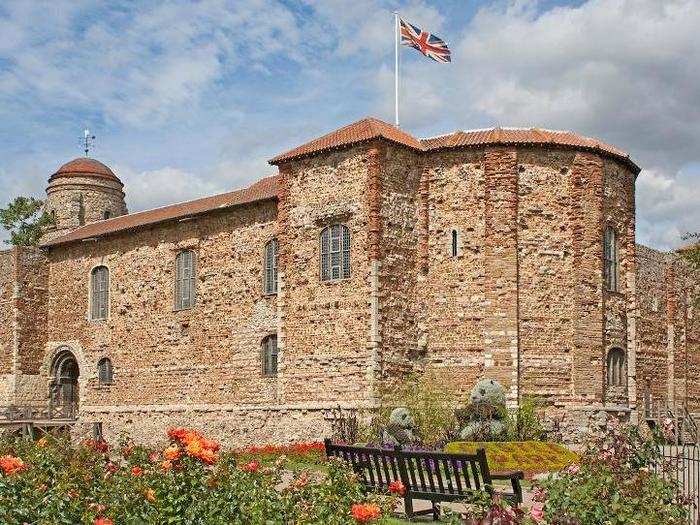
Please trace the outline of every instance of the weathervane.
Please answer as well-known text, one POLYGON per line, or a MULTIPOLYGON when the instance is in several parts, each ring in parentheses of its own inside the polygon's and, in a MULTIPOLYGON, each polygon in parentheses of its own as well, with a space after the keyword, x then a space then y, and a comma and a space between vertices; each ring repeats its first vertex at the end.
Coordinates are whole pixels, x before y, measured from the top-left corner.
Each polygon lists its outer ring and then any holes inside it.
POLYGON ((94 145, 95 135, 92 135, 87 127, 84 130, 84 137, 85 138, 81 139, 81 143, 84 149, 85 155, 87 157, 89 153, 90 147, 94 145))

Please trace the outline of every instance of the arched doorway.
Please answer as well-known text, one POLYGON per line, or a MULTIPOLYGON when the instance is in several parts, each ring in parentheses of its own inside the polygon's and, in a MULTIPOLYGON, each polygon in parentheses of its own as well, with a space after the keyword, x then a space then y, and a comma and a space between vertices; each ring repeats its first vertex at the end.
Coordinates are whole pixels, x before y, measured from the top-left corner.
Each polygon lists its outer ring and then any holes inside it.
POLYGON ((56 415, 68 418, 73 418, 77 415, 78 401, 78 385, 79 369, 77 361, 73 353, 66 347, 62 347, 56 354, 53 360, 51 368, 50 399, 56 415))

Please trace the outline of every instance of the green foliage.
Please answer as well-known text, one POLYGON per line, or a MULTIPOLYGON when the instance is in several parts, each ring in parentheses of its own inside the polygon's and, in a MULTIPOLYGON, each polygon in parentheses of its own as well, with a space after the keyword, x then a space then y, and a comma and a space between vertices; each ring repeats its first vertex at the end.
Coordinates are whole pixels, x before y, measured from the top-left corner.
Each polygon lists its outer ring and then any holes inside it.
POLYGON ((537 441, 513 442, 467 442, 461 441, 449 443, 445 448, 446 452, 474 454, 480 448, 485 449, 490 470, 495 471, 522 470, 529 477, 536 474, 559 471, 580 460, 579 456, 560 444, 537 441))
POLYGON ((612 424, 606 434, 589 443, 580 466, 576 465, 555 477, 551 477, 542 483, 541 489, 535 498, 544 502, 544 510, 549 523, 568 523, 574 525, 620 525, 632 523, 640 525, 679 525, 686 522, 688 510, 687 501, 682 497, 676 484, 665 480, 656 473, 656 468, 665 468, 656 442, 643 439, 636 428, 612 424))
POLYGON ((546 433, 543 424, 543 419, 541 413, 541 408, 536 398, 526 396, 521 399, 519 405, 516 409, 508 411, 505 418, 506 422, 506 439, 509 441, 537 441, 545 439, 546 433))
POLYGON ((164 468, 160 451, 134 445, 125 441, 119 452, 102 452, 86 445, 73 446, 67 441, 50 439, 36 443, 22 439, 0 441, 0 456, 9 455, 21 458, 28 467, 24 470, 6 475, 0 467, 0 524, 15 525, 27 523, 50 524, 94 524, 98 517, 109 518, 116 524, 264 524, 315 524, 348 525, 356 522, 350 512, 353 504, 372 502, 380 506, 385 517, 397 501, 392 497, 365 494, 355 475, 340 460, 327 461, 324 473, 288 472, 281 457, 267 467, 256 463, 248 468, 232 453, 223 453, 213 467, 185 454, 168 468, 164 468))
POLYGON ((34 246, 38 244, 40 238, 45 230, 55 222, 53 216, 43 211, 43 201, 32 197, 28 197, 18 196, 7 207, 0 209, 0 225, 10 232, 10 239, 6 243, 18 246, 34 246))

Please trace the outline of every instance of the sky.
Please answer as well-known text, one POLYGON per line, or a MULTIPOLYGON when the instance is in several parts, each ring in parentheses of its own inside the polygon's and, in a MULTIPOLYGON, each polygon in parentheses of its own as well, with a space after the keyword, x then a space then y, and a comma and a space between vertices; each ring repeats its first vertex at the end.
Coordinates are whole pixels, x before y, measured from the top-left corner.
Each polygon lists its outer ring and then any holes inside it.
POLYGON ((401 127, 420 138, 462 129, 516 126, 571 130, 609 142, 628 152, 643 169, 637 180, 637 241, 664 251, 682 245, 681 234, 700 228, 700 0, 479 1, 291 0, 225 0, 173 1, 3 0, 0 4, 0 207, 19 195, 44 196, 47 177, 63 163, 82 154, 80 139, 86 125, 98 137, 91 155, 109 165, 124 182, 130 212, 239 188, 276 171, 266 159, 319 135, 368 115, 393 121, 393 10, 397 10, 409 21, 446 39, 452 50, 452 64, 438 64, 405 47, 401 51, 401 127))

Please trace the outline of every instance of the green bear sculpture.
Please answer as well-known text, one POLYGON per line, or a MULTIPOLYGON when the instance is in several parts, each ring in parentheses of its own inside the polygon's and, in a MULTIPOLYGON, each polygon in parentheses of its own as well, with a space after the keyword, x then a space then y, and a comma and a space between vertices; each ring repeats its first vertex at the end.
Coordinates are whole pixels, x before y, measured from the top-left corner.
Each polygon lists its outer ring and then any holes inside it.
POLYGON ((470 395, 469 421, 460 433, 460 439, 464 441, 478 441, 497 440, 502 438, 507 429, 504 419, 506 415, 506 391, 500 383, 492 379, 483 379, 476 383, 470 395))

